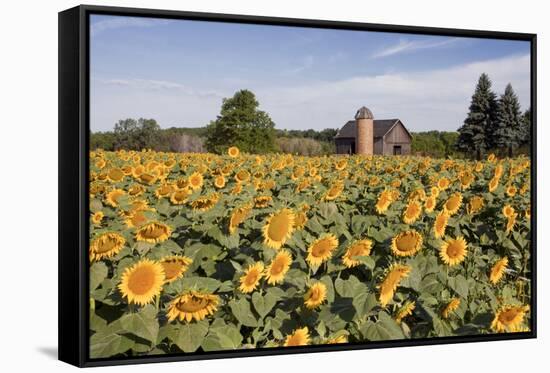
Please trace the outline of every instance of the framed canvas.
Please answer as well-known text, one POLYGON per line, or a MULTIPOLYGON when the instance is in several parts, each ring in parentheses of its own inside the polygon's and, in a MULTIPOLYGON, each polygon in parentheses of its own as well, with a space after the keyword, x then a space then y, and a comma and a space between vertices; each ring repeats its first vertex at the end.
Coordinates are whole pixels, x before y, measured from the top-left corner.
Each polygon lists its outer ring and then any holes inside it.
POLYGON ((513 33, 94 6, 80 6, 59 13, 59 359, 81 367, 125 364, 532 338, 536 337, 536 34, 513 33))

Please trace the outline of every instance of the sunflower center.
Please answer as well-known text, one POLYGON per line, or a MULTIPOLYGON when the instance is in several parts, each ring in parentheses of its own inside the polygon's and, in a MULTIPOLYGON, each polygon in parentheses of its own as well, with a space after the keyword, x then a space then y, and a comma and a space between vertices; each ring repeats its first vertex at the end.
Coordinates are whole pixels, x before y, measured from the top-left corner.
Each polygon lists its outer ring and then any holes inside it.
POLYGON ((449 244, 446 251, 447 251, 447 255, 451 258, 457 258, 463 252, 462 247, 459 243, 455 242, 453 242, 449 244))
POLYGON ((316 287, 312 289, 311 288, 310 299, 311 300, 315 302, 318 301, 321 297, 321 293, 319 288, 316 287))
POLYGON ((516 310, 512 309, 511 309, 504 312, 503 312, 499 315, 499 319, 502 323, 507 324, 513 323, 518 315, 518 313, 516 310))
POLYGON ((273 216, 270 222, 268 230, 268 236, 274 241, 281 241, 285 238, 288 233, 289 225, 289 221, 288 216, 284 213, 273 216))
POLYGON ((153 225, 148 227, 143 231, 142 235, 147 238, 153 238, 151 239, 157 238, 165 234, 165 229, 162 227, 157 225, 153 225))
POLYGON ((260 272, 256 270, 252 269, 247 275, 244 281, 244 284, 248 286, 253 286, 257 281, 260 275, 260 272))
POLYGON ((417 239, 414 235, 410 233, 406 233, 398 238, 396 241, 396 245, 397 249, 398 250, 402 252, 407 252, 415 249, 415 248, 417 244, 417 239))
POLYGON ((447 201, 446 206, 447 209, 452 211, 453 210, 457 209, 459 206, 459 201, 460 203, 459 197, 455 196, 453 196, 447 201))
POLYGON ((327 240, 325 239, 318 242, 313 246, 312 251, 312 255, 315 257, 323 257, 327 255, 331 250, 332 248, 331 243, 327 240))
POLYGON ((367 245, 363 244, 355 244, 350 248, 349 253, 351 257, 367 255, 368 249, 367 245))
POLYGON ((134 293, 138 295, 142 295, 148 292, 152 287, 155 283, 155 273, 152 268, 146 267, 139 267, 132 272, 128 281, 128 288, 134 293))
POLYGON ((200 297, 194 296, 190 296, 184 301, 178 302, 176 306, 179 311, 192 313, 206 308, 209 303, 208 299, 200 297))
POLYGON ((96 252, 101 253, 103 253, 108 252, 112 250, 117 246, 118 242, 117 238, 107 237, 103 239, 102 239, 99 244, 96 248, 96 252))
POLYGON ((277 275, 281 273, 283 271, 284 267, 284 263, 281 261, 276 260, 272 265, 270 271, 272 275, 277 275))
POLYGON ((164 269, 166 279, 169 280, 173 278, 178 276, 181 272, 183 268, 182 264, 176 261, 173 261, 169 262, 162 262, 162 265, 164 269))

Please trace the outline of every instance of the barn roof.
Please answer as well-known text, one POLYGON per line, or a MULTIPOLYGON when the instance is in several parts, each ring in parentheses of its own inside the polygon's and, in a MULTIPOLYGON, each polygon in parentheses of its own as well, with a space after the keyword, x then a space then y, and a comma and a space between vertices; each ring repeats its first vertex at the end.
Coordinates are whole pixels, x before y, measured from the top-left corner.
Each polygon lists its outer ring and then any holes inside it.
MULTIPOLYGON (((381 120, 373 120, 374 128, 374 137, 383 137, 400 119, 385 119, 381 120)), ((339 130, 335 137, 336 138, 355 138, 356 134, 356 120, 350 120, 339 130)))

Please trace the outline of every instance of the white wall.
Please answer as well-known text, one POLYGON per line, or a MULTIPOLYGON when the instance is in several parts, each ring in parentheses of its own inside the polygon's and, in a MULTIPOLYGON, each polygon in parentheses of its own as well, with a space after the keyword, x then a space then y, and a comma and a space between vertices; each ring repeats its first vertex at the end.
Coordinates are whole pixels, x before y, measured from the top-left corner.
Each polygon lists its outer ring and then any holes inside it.
MULTIPOLYGON (((1 371, 69 371, 70 367, 53 359, 57 342, 57 33, 57 12, 79 4, 75 1, 12 1, 2 2, 0 29, 0 86, 2 101, 0 105, 0 313, 1 371)), ((543 166, 550 164, 550 153, 543 147, 550 139, 548 104, 550 100, 549 89, 550 39, 550 25, 544 1, 482 1, 476 0, 442 1, 401 0, 397 1, 287 1, 281 0, 263 1, 253 0, 121 1, 89 1, 97 4, 245 14, 430 26, 481 29, 539 33, 538 65, 539 69, 538 114, 539 128, 539 207, 550 207, 549 198, 544 187, 550 184, 548 167, 545 171, 543 166)), ((250 371, 260 368, 262 373, 292 371, 332 372, 345 370, 362 372, 405 369, 412 372, 508 372, 544 371, 550 349, 549 310, 549 238, 543 234, 550 231, 548 210, 539 214, 538 295, 539 339, 535 340, 463 344, 393 349, 193 362, 118 368, 117 371, 142 372, 150 370, 208 372, 250 371)))

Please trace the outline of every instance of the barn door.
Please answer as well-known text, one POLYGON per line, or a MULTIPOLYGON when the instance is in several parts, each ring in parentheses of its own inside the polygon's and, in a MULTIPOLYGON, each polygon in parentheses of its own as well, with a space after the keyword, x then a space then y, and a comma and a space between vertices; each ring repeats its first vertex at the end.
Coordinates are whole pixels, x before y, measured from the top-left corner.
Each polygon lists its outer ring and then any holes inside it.
POLYGON ((402 149, 401 145, 396 145, 394 146, 393 147, 393 155, 401 155, 402 153, 402 149))

